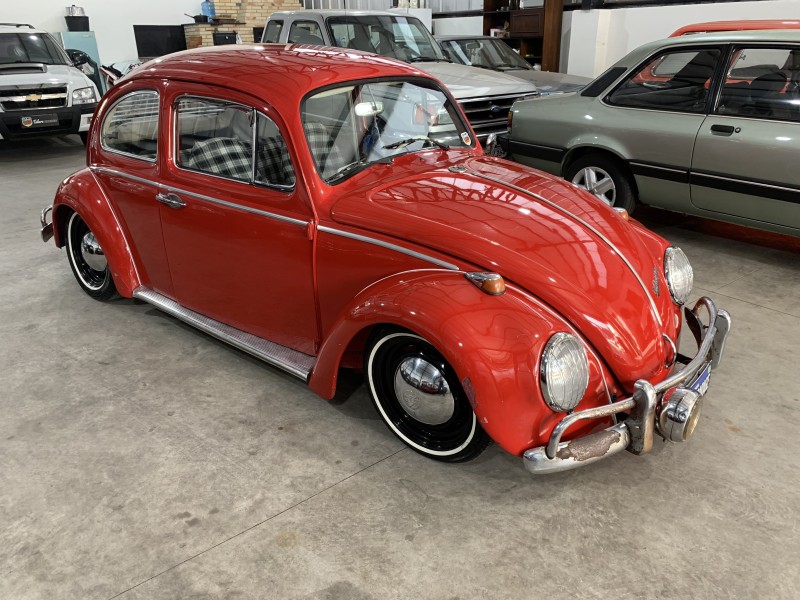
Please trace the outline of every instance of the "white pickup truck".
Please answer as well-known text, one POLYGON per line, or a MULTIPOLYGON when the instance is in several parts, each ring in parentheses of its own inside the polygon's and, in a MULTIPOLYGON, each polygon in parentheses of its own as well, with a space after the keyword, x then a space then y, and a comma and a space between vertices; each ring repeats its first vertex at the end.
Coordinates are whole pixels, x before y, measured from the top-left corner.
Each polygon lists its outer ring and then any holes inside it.
POLYGON ((291 43, 345 47, 374 53, 408 62, 439 79, 450 91, 461 106, 478 138, 483 142, 491 133, 506 133, 508 112, 515 100, 538 97, 538 91, 534 85, 506 74, 454 63, 446 57, 436 41, 419 19, 408 15, 378 11, 300 10, 276 12, 269 17, 262 36, 262 43, 291 43))
POLYGON ((49 34, 26 24, 0 23, 0 139, 14 140, 43 135, 79 134, 85 142, 93 114, 99 100, 99 95, 95 84, 80 70, 73 65, 65 51, 49 34))

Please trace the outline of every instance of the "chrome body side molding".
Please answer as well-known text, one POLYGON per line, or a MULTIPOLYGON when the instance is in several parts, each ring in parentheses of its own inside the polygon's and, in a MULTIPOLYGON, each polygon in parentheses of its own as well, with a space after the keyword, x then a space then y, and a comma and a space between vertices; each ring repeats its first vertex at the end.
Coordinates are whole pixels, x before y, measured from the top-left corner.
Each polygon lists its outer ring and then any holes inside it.
POLYGON ((138 287, 133 293, 134 298, 144 301, 202 331, 302 380, 307 382, 316 361, 314 356, 307 355, 237 329, 195 312, 160 294, 144 287, 138 287))
POLYGON ((455 265, 404 247, 363 235, 320 225, 318 231, 324 232, 343 237, 353 239, 385 248, 431 263, 449 270, 458 271, 459 267, 455 265))

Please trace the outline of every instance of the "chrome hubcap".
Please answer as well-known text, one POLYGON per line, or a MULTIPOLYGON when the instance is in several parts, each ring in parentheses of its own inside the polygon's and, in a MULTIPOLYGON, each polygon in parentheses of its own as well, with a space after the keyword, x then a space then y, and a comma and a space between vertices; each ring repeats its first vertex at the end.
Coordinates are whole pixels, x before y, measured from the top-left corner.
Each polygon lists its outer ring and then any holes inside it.
POLYGON ((417 421, 430 425, 440 425, 452 418, 455 410, 455 401, 448 384, 441 371, 434 365, 421 357, 405 358, 399 365, 394 376, 394 390, 398 401, 407 414, 417 421))
POLYGON ((578 172, 573 178, 572 183, 590 192, 608 204, 613 206, 616 195, 616 191, 614 181, 606 171, 597 167, 586 167, 578 172))
POLYGON ((107 263, 103 252, 100 246, 92 232, 87 232, 83 237, 81 243, 81 252, 84 262, 93 270, 101 272, 106 269, 107 263))

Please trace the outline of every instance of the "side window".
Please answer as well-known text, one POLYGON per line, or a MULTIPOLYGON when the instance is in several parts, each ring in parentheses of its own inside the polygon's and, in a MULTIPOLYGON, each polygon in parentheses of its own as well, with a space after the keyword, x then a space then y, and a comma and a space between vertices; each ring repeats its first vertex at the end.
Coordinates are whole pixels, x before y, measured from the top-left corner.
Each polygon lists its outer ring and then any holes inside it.
POLYGON ((259 113, 257 120, 255 182, 264 184, 291 187, 295 185, 295 174, 291 162, 286 144, 278 129, 277 125, 269 118, 259 113))
POLYGON ((730 62, 727 66, 717 110, 717 114, 763 118, 786 121, 800 121, 800 91, 797 86, 800 81, 800 49, 758 47, 737 49, 733 54, 730 62))
POLYGON ((235 180, 284 187, 294 187, 295 176, 287 148, 276 124, 269 118, 244 105, 218 100, 193 97, 183 97, 176 102, 177 144, 176 164, 181 168, 235 180), (254 153, 253 148, 254 135, 256 143, 254 153))
POLYGON ((295 21, 291 26, 288 38, 288 43, 295 43, 317 45, 325 45, 324 40, 318 24, 313 21, 295 21))
POLYGON ((101 128, 101 144, 104 149, 149 161, 155 161, 157 156, 159 105, 159 96, 157 91, 134 91, 120 99, 105 115, 101 128))
POLYGON ((191 97, 184 97, 177 100, 177 137, 178 143, 176 161, 180 167, 226 178, 250 182, 253 175, 253 127, 254 109, 245 106, 223 101, 191 97))
POLYGON ((262 41, 265 43, 278 43, 280 36, 283 26, 283 20, 270 20, 267 24, 265 32, 262 41))
POLYGON ((696 113, 705 113, 712 78, 720 57, 720 50, 719 49, 677 50, 658 55, 629 77, 607 97, 607 102, 612 105, 656 110, 696 113))

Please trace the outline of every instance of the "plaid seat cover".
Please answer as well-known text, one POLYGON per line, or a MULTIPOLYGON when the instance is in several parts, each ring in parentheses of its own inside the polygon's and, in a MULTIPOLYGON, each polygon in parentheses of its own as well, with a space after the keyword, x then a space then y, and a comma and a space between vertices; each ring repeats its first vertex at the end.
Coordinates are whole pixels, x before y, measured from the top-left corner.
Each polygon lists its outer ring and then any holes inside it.
POLYGON ((285 142, 282 137, 272 137, 259 140, 259 148, 256 167, 256 181, 278 185, 293 186, 295 182, 295 175, 285 142))
POLYGON ((207 140, 198 141, 192 148, 186 166, 196 170, 234 179, 249 181, 251 177, 252 161, 251 144, 235 138, 212 138, 207 140))
POLYGON ((345 160, 341 150, 334 145, 332 137, 327 127, 321 123, 313 122, 304 123, 304 127, 311 151, 315 158, 319 169, 323 177, 326 178, 334 174, 345 165, 345 160))

